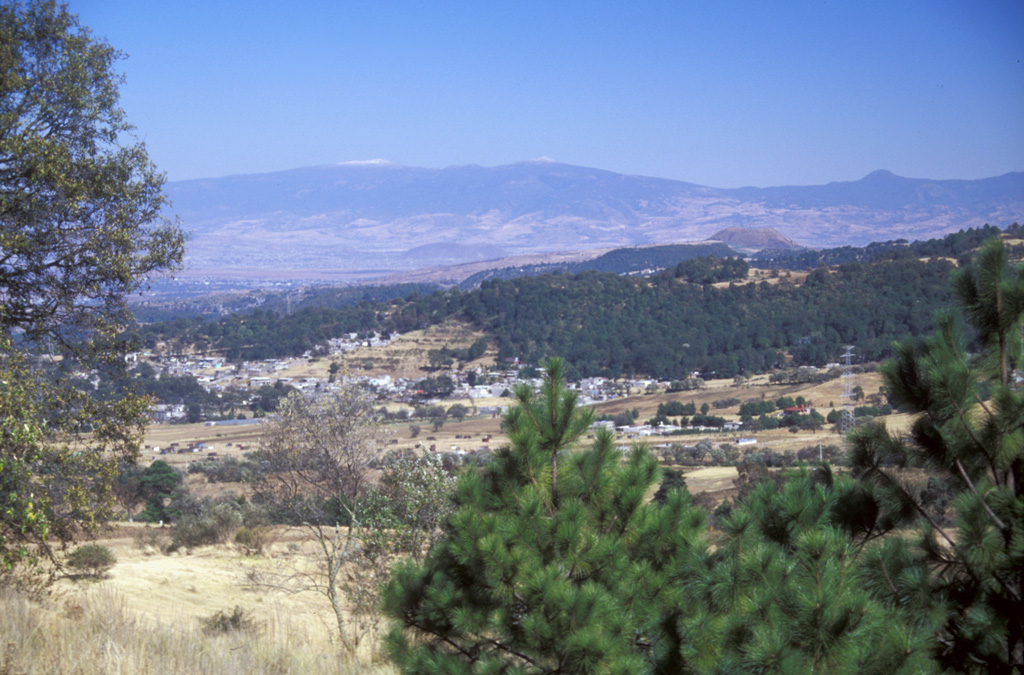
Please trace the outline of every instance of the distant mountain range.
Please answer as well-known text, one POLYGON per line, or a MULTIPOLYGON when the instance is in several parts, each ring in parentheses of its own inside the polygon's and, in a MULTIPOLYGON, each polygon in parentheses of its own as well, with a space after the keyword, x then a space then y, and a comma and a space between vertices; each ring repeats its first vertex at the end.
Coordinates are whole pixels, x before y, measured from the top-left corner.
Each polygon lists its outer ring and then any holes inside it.
POLYGON ((443 266, 511 256, 705 240, 722 231, 750 246, 751 238, 737 235, 736 229, 772 228, 780 235, 767 237, 765 245, 793 244, 817 248, 895 239, 924 239, 987 223, 1002 227, 1024 218, 1024 172, 977 180, 934 180, 905 178, 879 170, 860 180, 819 186, 719 189, 679 181, 628 175, 546 161, 532 161, 490 168, 470 165, 427 170, 374 161, 168 183, 171 211, 192 234, 186 260, 192 273, 214 276, 333 276, 341 278, 380 276, 389 272, 443 266))

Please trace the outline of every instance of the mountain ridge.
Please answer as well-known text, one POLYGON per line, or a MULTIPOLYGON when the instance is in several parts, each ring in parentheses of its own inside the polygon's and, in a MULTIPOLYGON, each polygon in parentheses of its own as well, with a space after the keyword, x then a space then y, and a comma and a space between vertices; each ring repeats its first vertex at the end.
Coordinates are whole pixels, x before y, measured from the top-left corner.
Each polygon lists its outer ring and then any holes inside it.
POLYGON ((1003 227, 1024 217, 1024 172, 1015 172, 988 179, 942 180, 904 178, 880 169, 857 181, 833 182, 825 185, 719 189, 681 181, 624 174, 544 160, 489 167, 465 165, 432 170, 379 161, 349 163, 167 183, 166 190, 174 206, 167 211, 194 233, 187 260, 193 274, 212 274, 238 268, 323 270, 332 273, 370 269, 400 271, 479 261, 499 255, 524 255, 706 240, 719 230, 771 228, 798 245, 816 248, 901 238, 922 239, 988 223, 1003 227))

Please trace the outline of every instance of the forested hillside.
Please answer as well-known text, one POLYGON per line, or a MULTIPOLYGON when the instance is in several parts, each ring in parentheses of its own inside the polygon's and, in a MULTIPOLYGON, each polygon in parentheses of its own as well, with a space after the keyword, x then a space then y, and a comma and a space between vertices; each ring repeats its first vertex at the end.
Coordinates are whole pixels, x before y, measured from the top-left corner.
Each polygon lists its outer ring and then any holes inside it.
POLYGON ((562 354, 579 374, 641 374, 676 378, 695 371, 719 377, 731 377, 742 372, 760 372, 783 364, 783 350, 792 354, 795 365, 820 365, 837 360, 842 344, 855 344, 861 357, 870 360, 886 357, 893 339, 906 334, 921 335, 929 328, 933 311, 950 300, 947 278, 953 266, 949 262, 906 260, 867 265, 850 263, 831 273, 823 269, 812 273, 804 285, 796 286, 783 279, 779 284, 731 285, 725 288, 679 282, 666 275, 647 282, 597 273, 542 277, 487 283, 477 292, 460 298, 460 315, 498 338, 502 355, 518 355, 533 363, 550 354, 562 354))
MULTIPOLYGON (((143 323, 168 322, 176 319, 208 315, 216 316, 260 310, 287 313, 306 308, 323 307, 340 307, 366 302, 385 302, 414 293, 430 293, 437 289, 437 285, 417 283, 404 284, 328 287, 314 286, 284 291, 254 291, 244 294, 224 292, 191 297, 184 297, 172 302, 136 305, 133 309, 136 319, 143 323)), ((170 288, 166 283, 164 289, 170 288)))
POLYGON ((484 280, 507 279, 556 273, 578 273, 588 271, 597 271, 618 274, 627 274, 653 269, 661 269, 674 266, 683 261, 712 256, 723 258, 737 255, 735 251, 724 243, 702 243, 623 248, 615 249, 590 260, 572 263, 561 263, 508 267, 483 271, 468 277, 459 286, 464 290, 476 289, 484 280))
MULTIPOLYGON (((808 270, 823 266, 837 265, 850 262, 870 262, 886 259, 917 257, 947 257, 966 263, 975 250, 985 241, 1000 235, 1000 229, 990 225, 978 228, 968 228, 941 238, 910 242, 899 240, 872 243, 863 247, 847 246, 817 250, 810 249, 792 250, 765 249, 753 255, 750 260, 751 266, 763 269, 777 269, 808 270)), ((1005 229, 1007 235, 1020 237, 1023 229, 1019 224, 1013 223, 1005 229)), ((1011 252, 1020 253, 1019 247, 1010 247, 1011 252)))
POLYGON ((564 354, 574 375, 644 374, 675 379, 694 371, 721 377, 766 370, 782 364, 787 351, 795 363, 820 365, 837 359, 841 345, 855 344, 861 358, 873 360, 888 356, 892 341, 907 334, 921 335, 929 328, 934 310, 949 303, 948 276, 954 264, 942 259, 923 261, 913 258, 872 263, 847 263, 830 272, 822 267, 799 286, 782 277, 777 283, 730 285, 723 288, 676 279, 674 269, 647 280, 597 272, 551 275, 484 282, 478 290, 414 294, 385 303, 364 302, 339 308, 309 307, 288 314, 264 310, 228 316, 215 321, 192 318, 144 326, 142 336, 149 346, 166 339, 173 349, 217 350, 232 359, 297 355, 344 333, 407 332, 451 319, 463 320, 491 335, 502 357, 518 356, 533 363, 550 354, 564 354))

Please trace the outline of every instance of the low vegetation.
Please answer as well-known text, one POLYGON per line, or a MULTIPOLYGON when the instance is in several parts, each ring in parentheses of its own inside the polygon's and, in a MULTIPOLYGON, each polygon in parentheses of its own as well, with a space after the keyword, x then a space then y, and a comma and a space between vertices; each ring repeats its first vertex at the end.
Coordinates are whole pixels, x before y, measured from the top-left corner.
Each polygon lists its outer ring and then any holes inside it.
POLYGON ((0 631, 6 646, 0 654, 0 672, 30 675, 117 673, 148 675, 211 673, 235 675, 303 673, 307 675, 380 675, 396 672, 388 666, 348 660, 328 643, 310 642, 308 628, 291 621, 288 616, 274 615, 272 619, 255 627, 243 609, 204 621, 168 618, 153 625, 128 609, 124 596, 99 586, 86 597, 41 603, 9 589, 0 589, 0 631))
POLYGON ((82 572, 97 579, 102 578, 116 562, 116 558, 111 550, 105 546, 98 544, 86 544, 75 549, 67 555, 65 562, 68 567, 82 572))
MULTIPOLYGON (((907 342, 881 373, 893 404, 919 414, 911 432, 891 436, 872 414, 889 411, 864 405, 849 457, 839 445, 807 446, 791 454, 703 441, 650 451, 640 444, 622 453, 608 434, 591 431, 592 416, 564 386, 565 364, 549 362, 540 393, 521 386, 503 427, 510 443, 481 468, 462 469, 455 492, 440 462, 397 451, 373 462, 378 416, 370 403, 348 391, 338 403, 348 414, 326 415, 297 395, 284 400, 276 438, 250 459, 251 499, 191 497, 175 469, 158 463, 135 476, 136 503, 172 513, 170 535, 140 538, 140 551, 172 555, 234 546, 249 575, 236 581, 256 598, 325 597, 335 616, 335 651, 317 647, 338 668, 367 668, 381 646, 401 672, 476 672, 513 667, 522 673, 657 672, 1007 672, 1024 662, 1024 631, 1017 613, 1023 504, 1017 392, 1014 375, 1022 365, 1018 329, 1024 312, 1024 278, 1006 262, 1004 249, 994 242, 955 282, 978 350, 971 352, 951 314, 940 317, 940 332, 924 343, 907 342), (711 464, 736 464, 724 478, 732 499, 709 501, 689 494, 711 464), (270 523, 284 518, 307 531, 305 539, 267 545, 270 523), (677 465, 707 467, 684 476, 677 465), (832 469, 840 463, 852 465, 851 473, 832 469)), ((244 602, 226 602, 176 628, 193 639, 290 648, 288 637, 244 602)), ((651 398, 650 414, 706 417, 717 405, 741 409, 751 421, 766 415, 804 415, 805 395, 749 399, 705 391, 695 403, 651 398)), ((304 653, 277 656, 286 669, 307 666, 304 653)), ((92 610, 77 601, 66 613, 81 618, 92 610)), ((9 649, 8 663, 21 664, 21 642, 9 649)), ((640 416, 623 402, 631 420, 640 416)))

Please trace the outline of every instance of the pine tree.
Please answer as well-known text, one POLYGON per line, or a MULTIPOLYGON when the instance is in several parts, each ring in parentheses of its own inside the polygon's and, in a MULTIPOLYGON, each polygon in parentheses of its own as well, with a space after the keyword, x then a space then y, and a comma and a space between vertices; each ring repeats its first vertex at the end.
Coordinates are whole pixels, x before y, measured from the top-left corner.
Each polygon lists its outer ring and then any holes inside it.
POLYGON ((893 402, 917 417, 908 440, 891 436, 879 425, 860 430, 854 438, 853 461, 863 479, 874 486, 880 508, 877 530, 923 522, 923 535, 918 546, 912 548, 903 537, 890 537, 872 558, 874 593, 895 605, 913 608, 920 622, 938 626, 936 657, 943 666, 958 672, 1021 672, 1024 668, 1024 391, 1022 387, 1021 331, 1024 321, 1024 272, 1009 265, 1002 240, 993 240, 981 248, 974 265, 955 276, 955 286, 971 332, 964 331, 953 312, 941 313, 936 334, 920 345, 908 340, 899 346, 897 357, 882 370, 893 402), (954 492, 955 528, 946 528, 906 483, 903 464, 924 467, 930 474, 941 476, 954 492))
POLYGON ((690 588, 686 604, 680 607, 679 634, 685 636, 679 649, 691 673, 911 673, 915 675, 937 671, 930 659, 930 635, 904 611, 872 596, 866 588, 870 569, 864 564, 875 546, 863 521, 850 518, 850 505, 864 500, 863 489, 847 477, 834 477, 828 467, 767 480, 754 487, 747 500, 718 522, 721 532, 703 575, 690 588))
POLYGON ((466 472, 459 481, 454 512, 441 539, 422 563, 399 565, 385 593, 385 606, 394 623, 386 643, 390 656, 405 673, 593 673, 679 672, 682 668, 677 622, 673 618, 683 604, 682 595, 707 555, 703 539, 705 515, 678 489, 661 506, 648 499, 661 474, 656 461, 644 446, 634 446, 625 461, 608 433, 599 432, 589 449, 576 449, 592 420, 592 413, 577 408, 577 396, 565 387, 563 361, 550 360, 539 396, 524 386, 514 392, 519 403, 503 420, 511 442, 481 471, 466 472))

